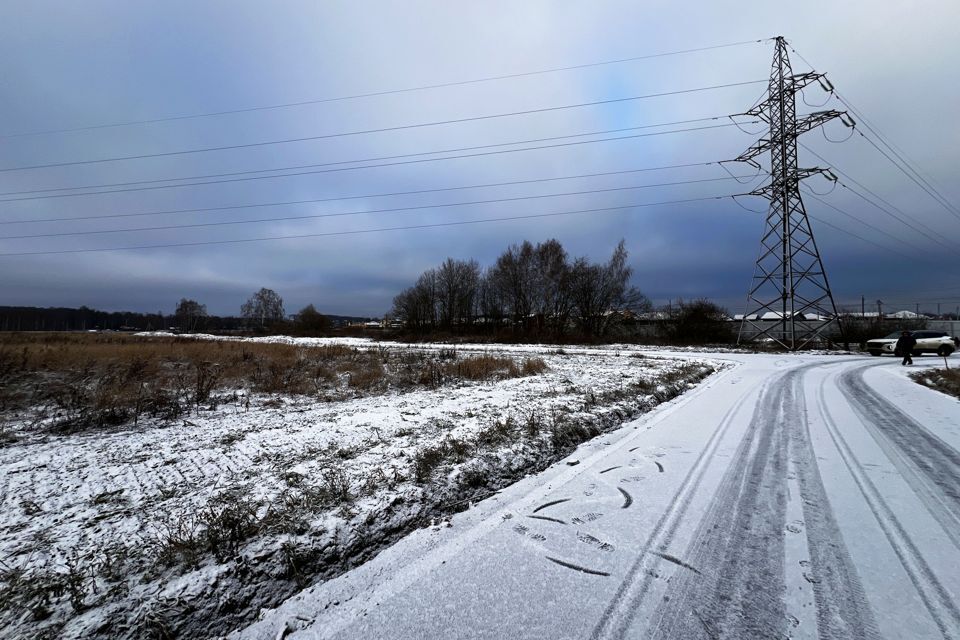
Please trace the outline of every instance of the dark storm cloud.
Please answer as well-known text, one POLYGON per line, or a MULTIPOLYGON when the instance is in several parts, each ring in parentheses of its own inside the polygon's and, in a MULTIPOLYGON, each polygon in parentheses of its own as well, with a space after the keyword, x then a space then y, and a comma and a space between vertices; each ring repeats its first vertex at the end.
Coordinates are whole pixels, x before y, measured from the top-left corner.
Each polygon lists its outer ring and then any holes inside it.
MULTIPOLYGON (((290 102, 571 65, 782 34, 918 163, 954 202, 958 131, 948 126, 960 89, 949 78, 959 52, 950 29, 960 16, 957 3, 942 1, 914 8, 894 3, 806 3, 800 16, 777 3, 707 2, 341 3, 7 3, 0 12, 3 133, 44 130, 290 102)), ((727 200, 479 225, 241 244, 0 259, 0 304, 89 305, 112 309, 169 310, 182 295, 201 299, 216 313, 235 313, 248 294, 264 285, 283 294, 290 312, 310 302, 331 313, 382 314, 397 290, 448 255, 488 263, 509 243, 558 237, 572 254, 602 259, 625 237, 638 284, 656 300, 711 296, 736 310, 750 276, 763 218, 727 200)), ((718 129, 536 151, 230 183, 0 203, 2 221, 115 214, 366 195, 359 199, 223 211, 0 226, 0 236, 134 228, 329 214, 722 177, 717 166, 385 198, 375 194, 562 176, 731 158, 753 140, 735 129, 718 129)), ((495 82, 217 117, 6 139, 0 141, 0 167, 255 142, 450 119, 765 78, 772 49, 768 43, 495 82)), ((220 152, 0 173, 0 192, 215 174, 370 158, 565 135, 727 114, 744 110, 762 93, 762 84, 694 94, 515 117, 220 152)), ((0 241, 2 253, 193 242, 326 233, 617 206, 735 193, 752 187, 731 181, 432 209, 238 225, 0 241)), ((910 244, 898 244, 808 198, 811 214, 887 247, 880 248, 813 221, 837 295, 844 302, 928 283, 927 290, 955 279, 954 255, 840 188, 823 198, 910 244)), ((813 131, 803 141, 916 220, 956 245, 960 222, 928 198, 859 137, 834 145, 813 131)), ((848 133, 835 122, 825 132, 833 140, 848 133)), ((804 96, 813 104, 825 98, 817 89, 804 96)), ((805 165, 823 164, 803 151, 805 165)), ((830 186, 812 181, 810 187, 824 193, 830 186)), ((762 208, 760 200, 743 199, 745 206, 762 208)))

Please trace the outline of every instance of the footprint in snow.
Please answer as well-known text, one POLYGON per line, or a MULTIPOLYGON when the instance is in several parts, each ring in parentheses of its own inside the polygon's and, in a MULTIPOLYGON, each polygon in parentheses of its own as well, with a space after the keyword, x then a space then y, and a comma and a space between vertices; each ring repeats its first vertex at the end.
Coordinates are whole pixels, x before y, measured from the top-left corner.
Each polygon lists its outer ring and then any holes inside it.
POLYGON ((586 522, 592 522, 600 518, 604 514, 591 512, 579 517, 575 517, 570 521, 574 524, 582 524, 586 522))
POLYGON ((581 532, 577 534, 577 538, 579 541, 594 547, 602 551, 609 552, 615 551, 613 545, 602 541, 594 536, 581 532))

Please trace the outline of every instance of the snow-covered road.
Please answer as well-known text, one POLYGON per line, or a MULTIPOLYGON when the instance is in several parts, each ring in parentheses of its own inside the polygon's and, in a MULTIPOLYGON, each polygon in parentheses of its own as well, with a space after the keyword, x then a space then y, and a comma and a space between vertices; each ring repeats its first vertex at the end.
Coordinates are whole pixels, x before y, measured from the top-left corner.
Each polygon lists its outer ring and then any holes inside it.
MULTIPOLYGON (((589 444, 543 473, 524 480, 443 524, 416 532, 358 569, 301 593, 238 635, 245 638, 744 638, 960 638, 960 402, 908 380, 895 360, 857 357, 718 354, 714 357, 737 363, 700 388, 589 444)), ((920 366, 934 366, 934 359, 919 359, 920 366)))

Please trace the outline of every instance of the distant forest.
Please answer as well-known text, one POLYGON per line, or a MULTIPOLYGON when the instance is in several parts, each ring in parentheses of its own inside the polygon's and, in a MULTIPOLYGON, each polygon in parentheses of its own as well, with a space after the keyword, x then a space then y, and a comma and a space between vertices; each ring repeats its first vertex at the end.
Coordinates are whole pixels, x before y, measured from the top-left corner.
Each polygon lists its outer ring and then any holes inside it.
MULTIPOLYGON (((152 331, 169 329, 178 326, 176 314, 126 312, 110 312, 93 309, 83 306, 79 308, 68 308, 52 307, 48 308, 30 307, 0 306, 0 331, 49 331, 124 330, 152 331)), ((244 317, 226 316, 222 317, 209 315, 203 318, 203 331, 239 331, 249 327, 249 321, 244 317)), ((327 315, 334 327, 342 326, 352 322, 364 321, 369 319, 362 317, 327 315)))

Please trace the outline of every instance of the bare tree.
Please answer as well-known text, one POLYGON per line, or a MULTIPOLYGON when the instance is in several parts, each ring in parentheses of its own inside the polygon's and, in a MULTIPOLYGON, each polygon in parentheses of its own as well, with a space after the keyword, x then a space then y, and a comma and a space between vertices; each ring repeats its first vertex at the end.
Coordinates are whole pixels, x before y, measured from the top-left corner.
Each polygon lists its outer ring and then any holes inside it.
POLYGON ((397 295, 394 300, 393 315, 402 320, 407 328, 422 331, 435 326, 437 321, 437 273, 436 269, 430 269, 422 274, 414 285, 397 295))
POLYGON ((457 261, 449 257, 436 272, 436 285, 439 325, 445 328, 451 328, 455 325, 471 325, 475 316, 477 294, 479 286, 480 270, 477 261, 457 261))
POLYGON ((425 271, 414 285, 394 297, 393 315, 404 323, 408 329, 424 331, 440 327, 447 329, 474 326, 478 312, 491 326, 500 326, 502 319, 511 318, 516 333, 564 335, 572 318, 584 335, 601 336, 612 320, 628 310, 639 310, 649 307, 649 301, 636 289, 628 285, 633 271, 628 265, 625 244, 621 241, 606 264, 595 264, 582 257, 571 264, 561 242, 552 239, 535 245, 527 241, 509 246, 483 275, 476 261, 460 261, 449 258, 438 268, 425 271))
POLYGON ((533 306, 538 322, 538 331, 548 330, 557 335, 562 335, 566 328, 570 313, 570 267, 567 254, 559 241, 552 239, 535 246, 535 274, 534 289, 532 297, 533 306))
POLYGON ((180 329, 192 332, 201 328, 207 316, 207 310, 205 305, 201 304, 194 300, 182 298, 177 305, 175 312, 175 321, 180 329))
POLYGON ((571 296, 580 330, 584 334, 592 336, 602 336, 616 311, 648 309, 650 305, 649 300, 635 288, 628 285, 633 269, 626 264, 627 254, 624 241, 620 241, 607 264, 603 265, 589 263, 584 257, 576 260, 571 270, 571 296))
POLYGON ((494 301, 500 314, 507 313, 512 317, 515 327, 529 332, 540 333, 549 330, 558 334, 562 333, 568 321, 570 304, 569 289, 570 267, 566 252, 557 240, 552 239, 535 246, 526 241, 518 245, 512 245, 498 257, 496 264, 488 271, 485 280, 484 303, 489 309, 494 301))
POLYGON ((262 288, 241 306, 241 315, 262 329, 272 322, 282 321, 285 315, 282 298, 272 289, 262 288))
POLYGON ((497 284, 494 269, 488 269, 482 276, 478 285, 477 301, 478 311, 485 322, 494 326, 499 326, 507 313, 506 301, 502 290, 497 284))
POLYGON ((519 245, 511 245, 497 260, 489 274, 492 286, 498 289, 504 300, 508 311, 512 317, 515 326, 526 327, 532 312, 532 303, 531 299, 535 272, 534 247, 530 242, 525 241, 519 245))

